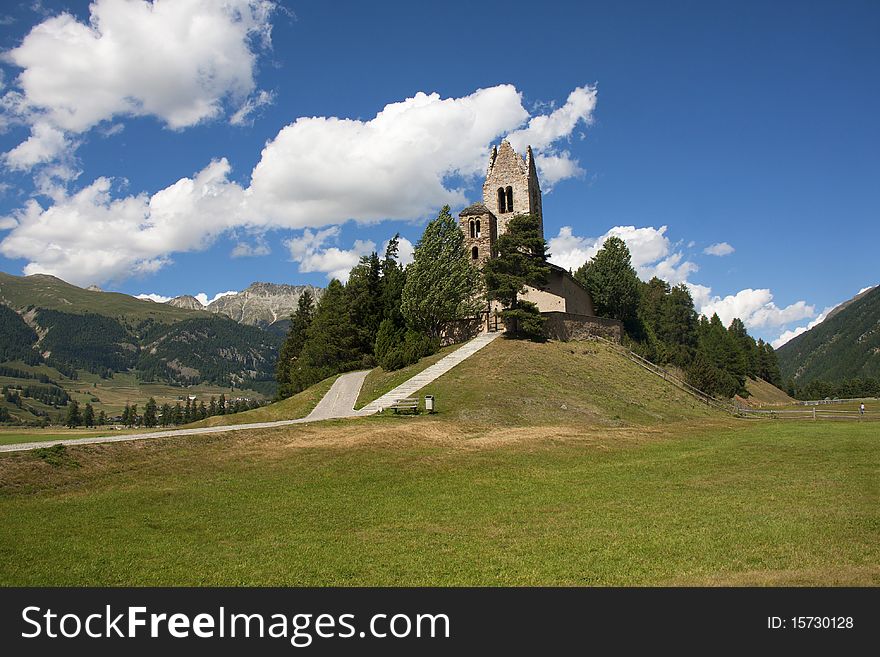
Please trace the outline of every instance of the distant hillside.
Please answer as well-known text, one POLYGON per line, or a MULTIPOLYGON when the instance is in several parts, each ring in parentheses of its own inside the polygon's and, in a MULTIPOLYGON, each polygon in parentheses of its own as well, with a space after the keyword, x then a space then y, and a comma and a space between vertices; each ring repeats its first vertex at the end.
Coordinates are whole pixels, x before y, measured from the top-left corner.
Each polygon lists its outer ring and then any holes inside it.
POLYGON ((85 370, 106 377, 118 372, 134 372, 139 379, 183 384, 208 383, 254 388, 269 394, 274 386, 274 368, 282 337, 276 333, 242 325, 225 316, 136 299, 127 295, 82 289, 50 276, 40 275, 17 277, 0 273, 0 362, 21 361, 32 364, 42 361, 72 376, 75 370, 85 370))
POLYGON ((799 386, 815 380, 834 382, 853 378, 880 377, 880 287, 874 287, 836 308, 822 323, 791 340, 776 351, 784 380, 792 377, 799 386))
POLYGON ((191 310, 204 310, 205 308, 199 300, 193 296, 189 295, 182 295, 165 302, 169 305, 179 308, 191 310))
POLYGON ((0 303, 20 312, 33 308, 50 309, 72 314, 96 313, 134 324, 149 320, 165 323, 169 323, 196 316, 193 311, 143 300, 124 294, 79 288, 53 276, 41 274, 20 277, 0 272, 0 303))

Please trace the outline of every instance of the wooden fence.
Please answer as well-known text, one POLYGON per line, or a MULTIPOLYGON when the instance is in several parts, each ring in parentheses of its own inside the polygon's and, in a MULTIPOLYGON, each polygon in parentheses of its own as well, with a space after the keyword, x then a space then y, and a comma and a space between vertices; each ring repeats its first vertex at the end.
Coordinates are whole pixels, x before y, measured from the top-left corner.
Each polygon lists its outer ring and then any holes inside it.
MULTIPOLYGON (((722 401, 695 387, 661 367, 621 345, 598 336, 591 337, 607 345, 631 361, 665 380, 709 406, 738 417, 745 418, 779 420, 788 419, 811 420, 833 420, 868 421, 880 419, 880 414, 868 412, 862 413, 858 410, 834 410, 815 405, 810 410, 790 409, 759 410, 745 408, 739 405, 722 401)), ((857 400, 841 400, 845 401, 859 401, 857 400)))

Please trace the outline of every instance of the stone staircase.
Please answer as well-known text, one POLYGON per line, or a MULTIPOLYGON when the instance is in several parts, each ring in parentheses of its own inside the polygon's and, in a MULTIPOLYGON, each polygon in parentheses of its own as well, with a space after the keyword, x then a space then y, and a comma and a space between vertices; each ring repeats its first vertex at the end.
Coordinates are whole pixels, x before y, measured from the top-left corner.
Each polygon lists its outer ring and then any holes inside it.
POLYGON ((355 413, 359 415, 370 415, 381 411, 397 401, 410 397, 415 393, 444 374, 500 336, 502 332, 494 332, 490 333, 484 333, 466 343, 456 350, 389 392, 365 406, 355 413))

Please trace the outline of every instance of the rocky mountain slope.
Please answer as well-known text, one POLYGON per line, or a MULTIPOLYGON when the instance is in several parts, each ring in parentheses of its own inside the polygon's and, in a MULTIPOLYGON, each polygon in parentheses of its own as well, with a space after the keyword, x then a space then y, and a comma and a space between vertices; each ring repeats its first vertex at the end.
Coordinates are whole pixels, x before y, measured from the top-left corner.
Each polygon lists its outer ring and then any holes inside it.
POLYGON ((287 320, 304 292, 308 290, 316 301, 320 298, 324 290, 310 285, 295 285, 254 282, 247 289, 232 295, 224 296, 207 305, 207 311, 224 315, 240 323, 255 326, 266 327, 278 321, 287 320))
POLYGON ((784 380, 791 378, 801 385, 817 379, 834 382, 853 378, 880 377, 880 287, 874 287, 835 308, 824 321, 780 347, 776 352, 784 380))

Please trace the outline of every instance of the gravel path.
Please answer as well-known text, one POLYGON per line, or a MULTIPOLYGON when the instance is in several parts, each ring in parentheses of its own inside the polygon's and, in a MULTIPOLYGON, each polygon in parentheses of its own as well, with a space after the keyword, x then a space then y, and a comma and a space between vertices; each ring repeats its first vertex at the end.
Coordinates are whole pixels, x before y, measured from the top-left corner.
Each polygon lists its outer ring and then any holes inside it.
POLYGON ((481 349, 499 336, 497 333, 479 335, 422 372, 358 411, 353 409, 364 381, 369 371, 360 371, 343 374, 333 384, 330 389, 308 416, 298 419, 245 424, 158 431, 148 433, 117 435, 0 445, 0 453, 7 452, 25 451, 57 444, 70 445, 96 444, 154 439, 158 438, 207 434, 285 426, 337 418, 359 417, 373 414, 387 407, 393 402, 411 395, 481 349))
POLYGON ((57 444, 72 445, 96 444, 153 439, 158 438, 197 435, 277 427, 353 416, 357 414, 353 408, 365 377, 369 371, 359 371, 341 375, 334 383, 329 391, 307 417, 299 419, 244 424, 159 431, 147 433, 104 436, 1 445, 0 452, 24 451, 57 444))

